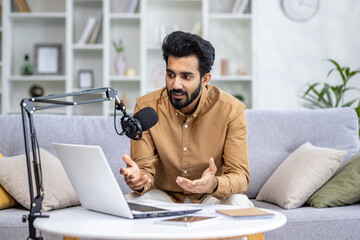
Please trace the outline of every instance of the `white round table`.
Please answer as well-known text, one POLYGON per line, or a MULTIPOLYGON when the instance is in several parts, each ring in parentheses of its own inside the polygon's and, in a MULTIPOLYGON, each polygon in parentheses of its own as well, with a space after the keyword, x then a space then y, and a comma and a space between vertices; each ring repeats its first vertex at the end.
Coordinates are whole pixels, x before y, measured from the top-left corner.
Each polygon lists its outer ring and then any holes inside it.
MULTIPOLYGON (((50 218, 37 218, 34 222, 34 227, 38 230, 63 236, 81 237, 95 239, 207 239, 228 238, 249 235, 273 230, 282 227, 286 222, 286 217, 282 214, 278 212, 267 210, 274 213, 276 217, 269 219, 247 220, 234 220, 226 218, 215 221, 192 226, 182 226, 159 224, 154 222, 164 218, 152 218, 131 220, 115 216, 95 212, 87 210, 81 207, 73 207, 75 208, 64 209, 45 213, 50 218)), ((199 214, 210 215, 214 215, 221 214, 215 213, 215 209, 224 209, 229 208, 229 205, 214 205, 213 209, 202 210, 199 214)))

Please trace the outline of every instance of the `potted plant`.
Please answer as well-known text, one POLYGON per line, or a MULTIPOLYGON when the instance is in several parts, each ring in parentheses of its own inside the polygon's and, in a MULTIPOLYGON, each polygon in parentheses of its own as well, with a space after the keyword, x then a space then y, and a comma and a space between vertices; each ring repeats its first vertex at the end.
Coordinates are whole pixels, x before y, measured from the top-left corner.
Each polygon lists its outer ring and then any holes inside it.
POLYGON ((318 108, 326 108, 349 107, 353 107, 360 119, 360 102, 358 97, 349 101, 345 102, 345 93, 351 90, 360 92, 360 89, 356 87, 348 87, 349 80, 355 76, 355 75, 360 73, 360 68, 356 70, 352 71, 349 67, 342 67, 335 61, 331 59, 326 59, 335 66, 329 70, 327 77, 329 77, 334 71, 338 72, 341 78, 341 83, 332 85, 328 83, 324 82, 319 82, 311 84, 308 84, 308 87, 302 97, 307 103, 304 106, 311 109, 318 108))

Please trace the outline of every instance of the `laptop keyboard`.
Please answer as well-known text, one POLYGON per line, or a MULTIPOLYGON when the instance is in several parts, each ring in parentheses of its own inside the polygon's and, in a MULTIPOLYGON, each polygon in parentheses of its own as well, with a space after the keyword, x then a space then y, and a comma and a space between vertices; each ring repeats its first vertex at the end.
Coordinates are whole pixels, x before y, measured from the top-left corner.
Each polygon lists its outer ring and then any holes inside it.
POLYGON ((131 210, 139 211, 141 212, 145 212, 162 211, 168 211, 165 209, 159 208, 145 205, 133 203, 132 202, 128 202, 128 204, 131 210))

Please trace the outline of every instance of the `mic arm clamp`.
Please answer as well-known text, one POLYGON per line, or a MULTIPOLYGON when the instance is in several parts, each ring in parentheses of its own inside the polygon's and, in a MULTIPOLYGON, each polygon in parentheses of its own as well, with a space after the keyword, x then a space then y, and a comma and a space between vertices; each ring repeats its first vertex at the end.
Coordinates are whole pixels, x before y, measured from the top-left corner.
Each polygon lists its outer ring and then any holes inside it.
POLYGON ((22 219, 23 222, 29 221, 29 235, 28 239, 40 240, 44 237, 37 237, 36 230, 33 225, 36 218, 43 218, 48 216, 42 214, 42 204, 44 197, 43 183, 39 150, 37 138, 35 129, 33 116, 36 111, 47 109, 86 104, 108 101, 115 99, 116 109, 121 111, 127 116, 125 105, 116 97, 117 91, 112 88, 100 88, 98 89, 91 89, 78 92, 59 94, 53 94, 41 97, 27 98, 22 99, 20 104, 22 117, 25 150, 28 176, 30 199, 30 208, 29 215, 24 215, 22 219), (91 93, 94 98, 82 101, 76 101, 56 100, 59 98, 63 99, 64 98, 77 96, 90 95, 91 93), (98 93, 105 93, 105 96, 98 97, 98 93), (35 103, 44 103, 40 106, 35 105, 35 103), (32 152, 32 160, 31 157, 31 150, 32 152))
POLYGON ((124 116, 129 116, 126 111, 126 107, 122 100, 118 100, 120 99, 116 96, 115 97, 115 106, 116 110, 118 110, 122 112, 124 116))

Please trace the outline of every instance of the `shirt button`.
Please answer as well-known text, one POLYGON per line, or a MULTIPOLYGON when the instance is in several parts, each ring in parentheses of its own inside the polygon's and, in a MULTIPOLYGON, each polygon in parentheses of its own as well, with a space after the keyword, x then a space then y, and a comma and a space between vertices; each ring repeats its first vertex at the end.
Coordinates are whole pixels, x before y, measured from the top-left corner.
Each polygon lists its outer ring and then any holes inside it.
POLYGON ((187 174, 187 171, 185 170, 182 172, 185 174, 187 174))
POLYGON ((187 151, 187 147, 184 147, 184 151, 187 151))
POLYGON ((188 127, 187 123, 186 125, 184 125, 185 128, 189 128, 188 127))

